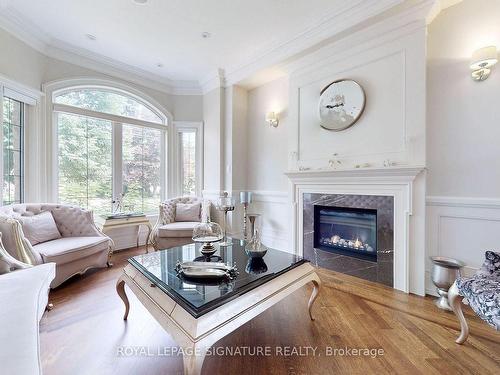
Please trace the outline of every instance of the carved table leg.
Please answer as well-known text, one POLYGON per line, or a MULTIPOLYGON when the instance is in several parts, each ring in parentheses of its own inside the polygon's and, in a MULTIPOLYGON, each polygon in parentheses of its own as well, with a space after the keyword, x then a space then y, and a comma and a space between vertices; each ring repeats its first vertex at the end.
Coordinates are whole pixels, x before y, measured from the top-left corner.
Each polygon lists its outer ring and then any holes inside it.
POLYGON ((460 323, 461 328, 461 332, 459 337, 454 341, 458 344, 463 344, 467 339, 469 334, 469 330, 468 325, 463 314, 461 306, 461 297, 455 282, 449 290, 448 293, 448 301, 453 311, 457 317, 460 323))
POLYGON ((184 369, 184 375, 200 375, 205 357, 206 351, 205 347, 192 346, 194 347, 184 347, 183 359, 184 369))
POLYGON ((312 280, 314 287, 313 291, 309 300, 308 307, 309 315, 311 320, 315 320, 312 314, 312 308, 314 303, 318 296, 320 289, 321 285, 321 281, 317 275, 316 275, 315 279, 312 280))
POLYGON ((125 291, 125 282, 122 277, 120 277, 117 282, 116 287, 117 292, 120 297, 124 303, 125 305, 125 313, 123 319, 127 320, 128 315, 130 306, 128 298, 125 291))

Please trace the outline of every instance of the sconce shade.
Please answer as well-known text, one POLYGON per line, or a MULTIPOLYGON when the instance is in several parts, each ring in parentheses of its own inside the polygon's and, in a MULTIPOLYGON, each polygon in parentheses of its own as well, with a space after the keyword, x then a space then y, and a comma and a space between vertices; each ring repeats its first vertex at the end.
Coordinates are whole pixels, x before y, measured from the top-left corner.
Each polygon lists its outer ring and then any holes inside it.
POLYGON ((266 115, 265 119, 271 126, 276 127, 277 127, 279 122, 278 115, 274 112, 267 112, 266 115))
POLYGON ((476 50, 473 54, 471 60, 470 67, 472 70, 476 70, 486 68, 490 68, 498 62, 497 50, 495 46, 489 46, 476 50))
POLYGON ((274 112, 268 112, 266 115, 266 121, 272 121, 276 119, 276 113, 274 112))

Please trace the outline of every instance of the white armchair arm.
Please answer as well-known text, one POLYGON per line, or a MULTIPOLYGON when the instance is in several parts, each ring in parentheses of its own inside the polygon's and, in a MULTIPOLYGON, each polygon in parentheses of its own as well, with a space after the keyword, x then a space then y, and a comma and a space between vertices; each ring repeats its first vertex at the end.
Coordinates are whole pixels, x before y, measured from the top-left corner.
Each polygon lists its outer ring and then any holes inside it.
POLYGON ((35 250, 33 248, 30 243, 25 237, 20 222, 10 217, 0 216, 0 232, 2 235, 2 242, 6 251, 13 257, 27 264, 32 265, 42 264, 43 262, 41 255, 35 250))

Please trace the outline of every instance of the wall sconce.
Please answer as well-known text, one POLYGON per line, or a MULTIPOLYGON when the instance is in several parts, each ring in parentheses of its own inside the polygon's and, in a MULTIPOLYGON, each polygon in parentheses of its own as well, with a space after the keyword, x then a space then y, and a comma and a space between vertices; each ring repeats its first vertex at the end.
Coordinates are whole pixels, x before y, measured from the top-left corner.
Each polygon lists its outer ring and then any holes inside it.
POLYGON ((474 52, 471 59, 470 68, 472 71, 471 75, 473 80, 478 81, 483 81, 487 79, 491 72, 491 68, 498 62, 497 54, 497 50, 495 46, 489 46, 477 50, 474 52))
POLYGON ((277 127, 279 123, 279 119, 277 113, 273 112, 268 112, 266 115, 265 119, 269 124, 269 125, 273 127, 277 127))

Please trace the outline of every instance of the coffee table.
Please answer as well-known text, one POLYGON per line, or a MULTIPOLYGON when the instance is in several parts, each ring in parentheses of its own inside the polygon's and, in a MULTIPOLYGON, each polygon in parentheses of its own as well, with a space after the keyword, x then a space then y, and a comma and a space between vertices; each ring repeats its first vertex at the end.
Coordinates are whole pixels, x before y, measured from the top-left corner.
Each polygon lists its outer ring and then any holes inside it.
POLYGON ((116 284, 117 292, 125 304, 124 320, 128 317, 130 305, 124 288, 126 284, 150 313, 171 336, 182 349, 185 374, 200 374, 206 350, 220 339, 261 313, 307 283, 312 281, 314 288, 308 304, 309 317, 313 320, 312 307, 318 295, 321 283, 312 265, 301 257, 285 252, 272 249, 260 260, 251 260, 244 252, 245 241, 233 239, 233 246, 221 247, 216 253, 220 261, 236 265, 239 272, 238 276, 230 282, 216 283, 195 283, 180 279, 176 274, 175 267, 177 261, 191 261, 201 255, 199 244, 191 244, 136 256, 128 260, 129 264, 124 269, 116 284))

